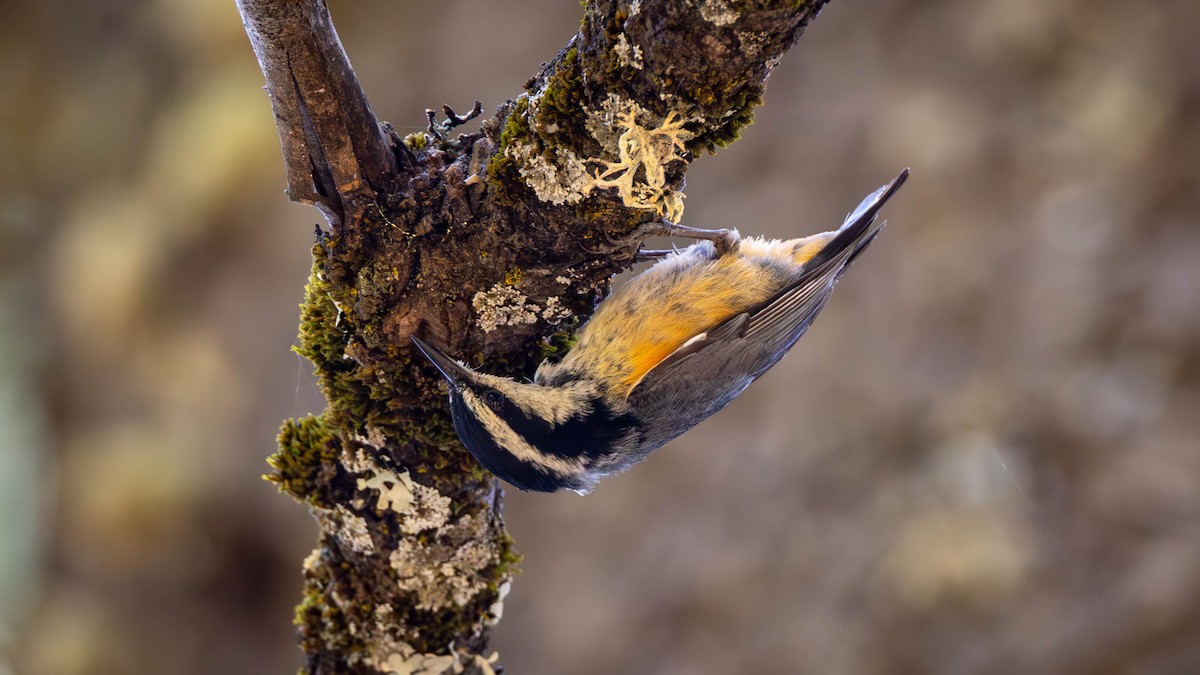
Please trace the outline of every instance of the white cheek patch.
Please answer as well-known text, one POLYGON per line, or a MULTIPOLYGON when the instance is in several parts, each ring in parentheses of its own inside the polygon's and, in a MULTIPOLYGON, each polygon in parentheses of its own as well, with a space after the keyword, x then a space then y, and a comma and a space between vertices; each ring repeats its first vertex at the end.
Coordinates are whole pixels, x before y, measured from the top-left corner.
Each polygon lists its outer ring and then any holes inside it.
POLYGON ((486 405, 471 390, 463 389, 462 395, 467 406, 476 416, 486 431, 499 446, 521 461, 547 469, 562 475, 571 476, 581 474, 584 468, 581 460, 573 460, 561 458, 538 451, 523 437, 514 430, 486 405))

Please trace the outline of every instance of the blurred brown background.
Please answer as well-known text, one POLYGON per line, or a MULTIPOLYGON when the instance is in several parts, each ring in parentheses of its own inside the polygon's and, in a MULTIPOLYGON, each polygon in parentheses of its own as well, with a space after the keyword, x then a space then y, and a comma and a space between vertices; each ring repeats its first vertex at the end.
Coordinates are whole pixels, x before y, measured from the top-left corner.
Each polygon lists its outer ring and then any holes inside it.
MULTIPOLYGON (((735 145, 689 171, 687 224, 791 237, 833 227, 865 194, 908 165, 914 176, 885 213, 893 225, 846 278, 822 318, 792 354, 729 408, 590 497, 509 494, 508 521, 526 558, 494 640, 509 673, 1155 673, 1200 673, 1200 39, 1200 5, 1190 0, 1130 4, 1113 0, 834 0, 776 72, 757 121, 735 145)), ((260 480, 280 420, 322 408, 308 365, 290 352, 317 211, 286 202, 280 153, 261 79, 231 0, 57 0, 0 7, 0 674, 283 673, 299 665, 290 618, 317 527, 305 511, 260 480)), ((378 114, 405 132, 422 128, 424 107, 483 100, 489 110, 511 95, 575 31, 581 10, 575 2, 333 2, 334 18, 378 114)))

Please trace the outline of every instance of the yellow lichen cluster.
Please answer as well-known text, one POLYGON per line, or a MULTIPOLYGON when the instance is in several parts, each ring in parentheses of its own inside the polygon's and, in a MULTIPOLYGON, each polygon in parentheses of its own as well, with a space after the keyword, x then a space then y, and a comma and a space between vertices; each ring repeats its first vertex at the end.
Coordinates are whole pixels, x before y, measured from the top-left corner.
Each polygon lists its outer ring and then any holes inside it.
POLYGON ((677 223, 682 218, 684 193, 666 186, 665 169, 670 162, 685 161, 683 153, 692 133, 683 128, 685 121, 674 112, 669 113, 660 126, 651 130, 638 124, 633 110, 620 114, 617 124, 623 131, 618 139, 617 147, 618 161, 588 160, 603 165, 603 170, 593 175, 590 188, 615 188, 627 207, 649 209, 677 223))

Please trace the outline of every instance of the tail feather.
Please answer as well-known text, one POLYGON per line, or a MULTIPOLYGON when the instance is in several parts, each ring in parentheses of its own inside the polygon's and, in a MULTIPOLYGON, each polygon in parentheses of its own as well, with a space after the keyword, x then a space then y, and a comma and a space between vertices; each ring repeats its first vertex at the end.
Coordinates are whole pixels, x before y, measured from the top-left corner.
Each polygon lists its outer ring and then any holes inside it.
POLYGON ((853 262, 872 241, 887 222, 881 222, 877 227, 872 227, 881 208, 905 182, 910 172, 906 167, 894 180, 867 196, 847 217, 843 225, 829 242, 805 264, 805 269, 815 269, 838 257, 849 248, 853 250, 845 260, 844 266, 853 262))

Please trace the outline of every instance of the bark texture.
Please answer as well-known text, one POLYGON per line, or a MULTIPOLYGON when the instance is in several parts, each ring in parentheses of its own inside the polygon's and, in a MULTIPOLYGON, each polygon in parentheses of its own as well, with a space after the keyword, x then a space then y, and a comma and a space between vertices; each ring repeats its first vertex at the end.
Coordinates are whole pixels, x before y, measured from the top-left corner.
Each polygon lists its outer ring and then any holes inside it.
POLYGON ((756 2, 661 0, 587 3, 579 33, 474 133, 454 134, 457 118, 403 138, 376 120, 338 39, 324 2, 317 0, 237 0, 240 12, 266 79, 286 163, 289 197, 321 208, 330 227, 317 233, 313 271, 302 308, 300 352, 314 363, 329 406, 322 414, 284 423, 270 479, 312 508, 321 524, 321 542, 304 564, 306 589, 296 617, 308 673, 491 672, 487 641, 517 560, 501 516, 502 488, 461 448, 450 424, 441 377, 410 347, 409 335, 417 333, 456 356, 497 374, 528 375, 537 363, 570 347, 572 331, 608 289, 610 277, 633 261, 646 222, 681 215, 683 175, 692 159, 735 140, 760 103, 768 75, 825 2, 756 2))

